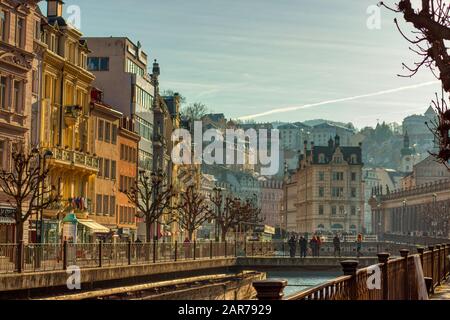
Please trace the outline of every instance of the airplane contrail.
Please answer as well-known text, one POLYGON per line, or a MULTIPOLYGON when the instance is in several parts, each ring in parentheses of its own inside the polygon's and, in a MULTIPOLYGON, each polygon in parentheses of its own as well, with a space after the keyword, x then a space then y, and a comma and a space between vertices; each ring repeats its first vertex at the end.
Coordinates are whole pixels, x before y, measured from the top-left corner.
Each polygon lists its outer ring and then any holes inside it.
POLYGON ((246 120, 278 113, 282 113, 292 111, 330 104, 343 102, 355 100, 365 98, 383 95, 396 92, 418 88, 435 84, 439 83, 439 81, 432 81, 413 85, 400 87, 398 88, 380 91, 372 93, 344 98, 331 100, 299 106, 295 106, 282 108, 278 108, 263 112, 255 114, 243 116, 238 118, 240 120, 246 120))

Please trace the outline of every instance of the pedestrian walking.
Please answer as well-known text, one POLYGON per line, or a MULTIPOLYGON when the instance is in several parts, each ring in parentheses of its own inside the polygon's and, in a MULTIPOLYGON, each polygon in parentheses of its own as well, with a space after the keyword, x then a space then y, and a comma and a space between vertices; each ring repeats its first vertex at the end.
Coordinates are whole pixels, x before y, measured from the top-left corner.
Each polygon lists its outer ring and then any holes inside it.
POLYGON ((362 234, 358 234, 356 242, 357 255, 358 259, 362 254, 361 252, 362 246, 362 234))
POLYGON ((334 251, 334 256, 337 257, 337 256, 341 257, 340 239, 339 236, 338 237, 337 233, 333 239, 334 251))
POLYGON ((295 257, 296 249, 296 240, 294 235, 293 234, 288 242, 288 243, 290 250, 290 256, 291 258, 295 257))
POLYGON ((317 253, 316 254, 317 248, 317 241, 316 236, 313 236, 310 241, 310 247, 312 252, 312 256, 315 257, 317 253))
POLYGON ((307 241, 305 237, 301 236, 299 241, 300 249, 300 257, 305 258, 307 255, 307 241))
POLYGON ((316 251, 316 256, 319 257, 320 255, 320 250, 322 243, 321 237, 319 236, 317 236, 316 251))

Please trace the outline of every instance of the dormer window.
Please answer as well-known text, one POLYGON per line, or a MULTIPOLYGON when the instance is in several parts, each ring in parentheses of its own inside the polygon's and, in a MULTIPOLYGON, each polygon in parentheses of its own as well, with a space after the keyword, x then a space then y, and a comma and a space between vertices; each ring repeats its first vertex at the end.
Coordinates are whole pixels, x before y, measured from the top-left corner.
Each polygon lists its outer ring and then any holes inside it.
POLYGON ((350 158, 350 164, 356 164, 357 162, 357 156, 354 154, 352 154, 350 158))
POLYGON ((339 156, 335 156, 333 159, 334 163, 340 164, 341 162, 342 164, 342 158, 339 156))
POLYGON ((325 162, 325 156, 322 152, 321 154, 319 154, 318 160, 320 164, 324 164, 325 162))

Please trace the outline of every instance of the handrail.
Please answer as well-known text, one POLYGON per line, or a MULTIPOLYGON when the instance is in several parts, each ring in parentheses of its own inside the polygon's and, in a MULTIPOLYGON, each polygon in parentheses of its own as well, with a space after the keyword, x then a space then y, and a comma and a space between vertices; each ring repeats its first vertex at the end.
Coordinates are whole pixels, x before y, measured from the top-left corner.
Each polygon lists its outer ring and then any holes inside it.
POLYGON ((322 284, 317 285, 311 288, 305 290, 301 292, 293 294, 287 297, 286 300, 303 300, 311 296, 317 292, 319 292, 323 289, 334 287, 335 285, 348 281, 353 277, 348 275, 346 277, 345 275, 328 281, 322 284))

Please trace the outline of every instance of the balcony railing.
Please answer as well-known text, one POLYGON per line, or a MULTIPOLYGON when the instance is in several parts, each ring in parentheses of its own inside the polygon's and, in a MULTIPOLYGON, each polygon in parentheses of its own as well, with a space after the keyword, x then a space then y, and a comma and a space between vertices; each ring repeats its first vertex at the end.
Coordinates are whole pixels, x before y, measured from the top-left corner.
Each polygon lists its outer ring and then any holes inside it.
POLYGON ((99 162, 98 158, 79 151, 70 150, 59 148, 54 148, 53 153, 55 160, 65 162, 70 165, 75 165, 87 168, 96 171, 98 171, 99 166, 99 162))

